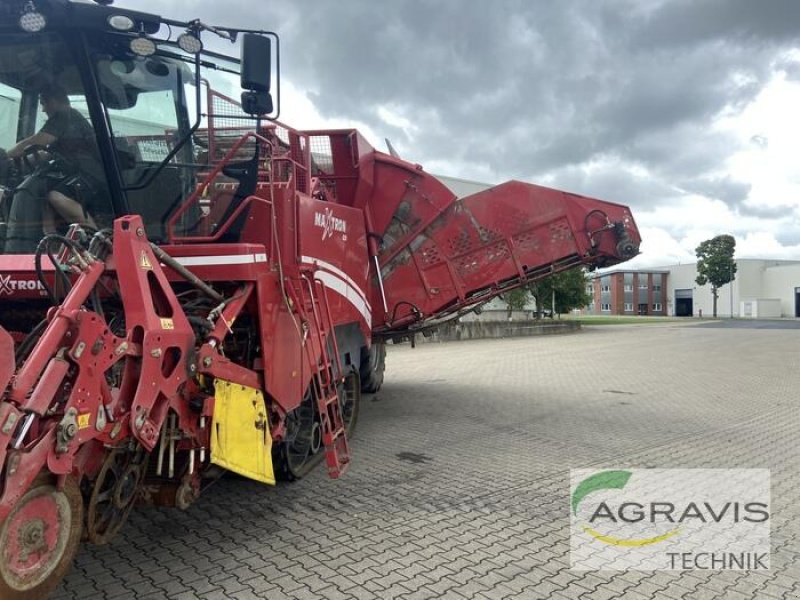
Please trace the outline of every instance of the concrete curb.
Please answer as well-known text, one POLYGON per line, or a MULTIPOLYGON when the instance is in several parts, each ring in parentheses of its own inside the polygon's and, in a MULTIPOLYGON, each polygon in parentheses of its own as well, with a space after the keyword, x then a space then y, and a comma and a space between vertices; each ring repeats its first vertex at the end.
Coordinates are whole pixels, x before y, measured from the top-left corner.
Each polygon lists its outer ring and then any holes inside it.
POLYGON ((429 336, 417 335, 415 343, 445 342, 478 339, 493 339, 571 333, 581 329, 581 323, 577 321, 551 321, 476 321, 456 323, 449 323, 441 326, 429 336))

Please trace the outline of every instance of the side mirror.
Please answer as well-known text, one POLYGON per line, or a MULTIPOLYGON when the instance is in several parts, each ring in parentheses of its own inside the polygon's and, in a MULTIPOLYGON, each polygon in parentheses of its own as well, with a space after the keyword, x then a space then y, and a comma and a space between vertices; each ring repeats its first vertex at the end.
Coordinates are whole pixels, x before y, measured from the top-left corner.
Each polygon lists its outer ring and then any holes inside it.
POLYGON ((261 115, 267 115, 273 111, 273 104, 271 94, 268 92, 244 91, 241 96, 241 102, 242 108, 247 114, 256 116, 261 115))
POLYGON ((272 56, 270 39, 265 36, 248 33, 242 36, 241 57, 241 86, 245 91, 242 95, 242 106, 246 113, 253 115, 259 115, 271 113, 273 108, 272 98, 270 93, 272 56))

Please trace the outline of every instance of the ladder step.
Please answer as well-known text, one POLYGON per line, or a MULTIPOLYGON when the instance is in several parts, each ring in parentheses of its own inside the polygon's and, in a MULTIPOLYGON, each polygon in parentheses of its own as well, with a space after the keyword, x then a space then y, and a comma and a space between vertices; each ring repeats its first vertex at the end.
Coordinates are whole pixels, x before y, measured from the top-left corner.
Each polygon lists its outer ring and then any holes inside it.
POLYGON ((326 434, 323 436, 333 440, 334 440, 346 434, 344 428, 339 428, 330 432, 326 434))
POLYGON ((318 393, 316 402, 321 421, 325 455, 329 476, 336 479, 347 470, 350 460, 348 442, 342 417, 337 387, 344 379, 333 375, 342 368, 339 362, 338 347, 332 329, 333 325, 324 284, 314 279, 313 274, 303 275, 307 288, 302 283, 296 291, 302 318, 307 322, 309 335, 305 350, 308 359, 318 367, 314 377, 318 393))

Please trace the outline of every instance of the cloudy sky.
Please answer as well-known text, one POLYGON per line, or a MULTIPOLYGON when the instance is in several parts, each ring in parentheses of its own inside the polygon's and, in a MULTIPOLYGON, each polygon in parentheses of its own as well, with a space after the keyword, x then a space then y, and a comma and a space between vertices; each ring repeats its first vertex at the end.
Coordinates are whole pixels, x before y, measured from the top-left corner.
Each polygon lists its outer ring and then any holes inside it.
POLYGON ((297 128, 358 127, 379 150, 388 137, 401 155, 435 173, 492 183, 520 179, 630 205, 644 237, 643 254, 630 265, 651 266, 693 261, 696 244, 722 232, 737 236, 737 257, 800 258, 800 3, 796 0, 610 0, 606 1, 486 0, 185 0, 179 4, 152 0, 117 0, 117 5, 184 19, 197 17, 208 23, 275 30, 282 39, 282 120, 297 128))

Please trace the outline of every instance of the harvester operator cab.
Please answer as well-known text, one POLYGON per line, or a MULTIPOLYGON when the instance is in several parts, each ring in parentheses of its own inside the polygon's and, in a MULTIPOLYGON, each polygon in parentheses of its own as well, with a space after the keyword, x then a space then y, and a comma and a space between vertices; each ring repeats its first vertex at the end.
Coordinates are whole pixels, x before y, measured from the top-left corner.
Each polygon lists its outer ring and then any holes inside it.
POLYGON ((0 221, 5 253, 32 253, 44 233, 54 232, 62 222, 94 223, 93 214, 101 221, 111 216, 105 176, 93 126, 88 116, 86 94, 75 64, 58 35, 44 34, 34 37, 20 33, 0 37, 0 149, 2 197, 0 201, 0 221))
MULTIPOLYGON (((213 136, 232 137, 255 129, 258 118, 277 118, 277 103, 273 103, 271 80, 277 69, 277 35, 267 32, 247 32, 211 27, 198 21, 180 22, 114 7, 106 0, 95 5, 64 0, 5 0, 0 7, 0 254, 32 254, 45 233, 64 232, 74 221, 90 228, 108 228, 114 218, 127 214, 141 214, 151 241, 168 242, 168 219, 187 199, 220 158, 222 145, 213 136), (235 42, 241 33, 241 61, 204 49, 201 35, 235 42), (221 98, 228 100, 222 109, 214 105, 221 98)), ((198 215, 184 210, 178 228, 189 232, 198 215)), ((255 143, 250 156, 257 156, 255 143)))

